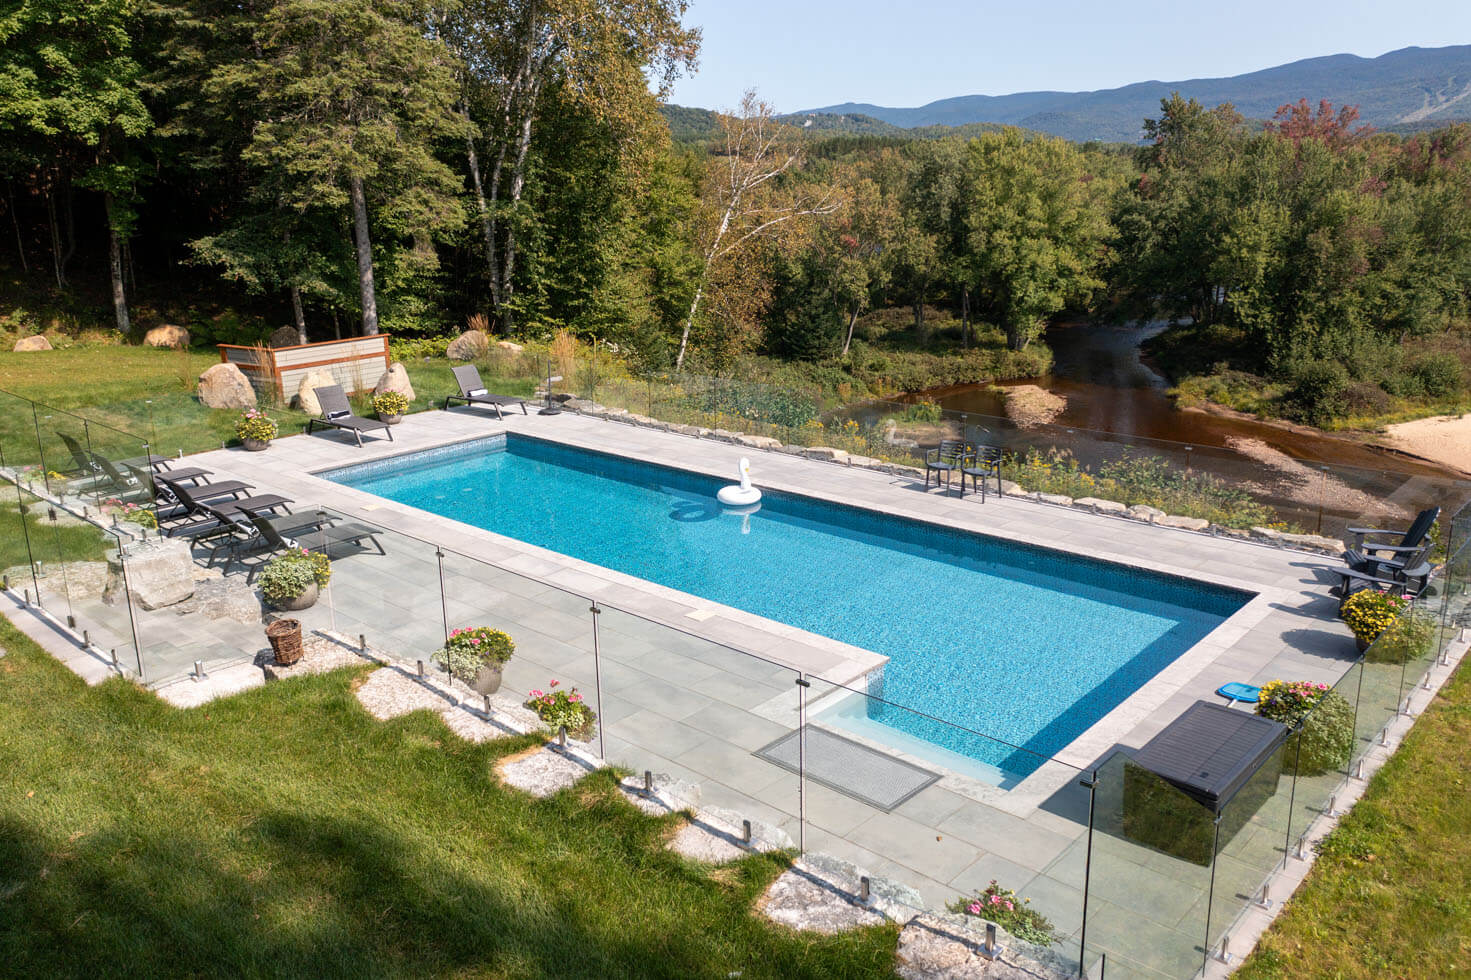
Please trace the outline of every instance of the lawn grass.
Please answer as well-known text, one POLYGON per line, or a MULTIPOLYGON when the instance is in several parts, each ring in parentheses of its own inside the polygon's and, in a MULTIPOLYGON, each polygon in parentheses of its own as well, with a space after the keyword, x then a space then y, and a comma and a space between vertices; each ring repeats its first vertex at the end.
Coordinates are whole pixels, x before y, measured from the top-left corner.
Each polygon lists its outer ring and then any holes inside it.
POLYGON ((1400 749, 1373 778, 1364 797, 1325 841, 1314 869, 1236 976, 1242 980, 1397 978, 1404 980, 1471 976, 1471 774, 1471 671, 1462 666, 1414 727, 1400 749))
POLYGON ((660 848, 676 817, 648 818, 624 802, 607 771, 540 802, 500 786, 491 771, 497 758, 534 744, 530 737, 477 746, 458 739, 427 711, 379 724, 357 704, 350 687, 368 668, 287 681, 191 710, 176 710, 119 678, 89 689, 0 618, 0 749, 0 975, 49 977, 172 976, 801 977, 892 977, 896 930, 886 925, 834 938, 794 933, 754 917, 751 904, 784 865, 778 856, 754 856, 717 870, 683 861, 660 848))
MULTIPOLYGON (((234 425, 238 412, 204 408, 193 394, 197 377, 220 359, 217 353, 205 350, 181 351, 126 346, 76 347, 53 351, 21 353, 0 352, 0 389, 42 403, 40 418, 34 418, 30 406, 0 394, 0 444, 8 462, 39 463, 43 455, 48 468, 72 469, 71 459, 57 433, 65 432, 108 458, 124 459, 139 455, 144 441, 162 456, 203 451, 235 443, 234 425), (91 423, 84 431, 81 416, 91 423)), ((440 406, 447 395, 458 393, 447 359, 437 358, 404 363, 417 397, 411 412, 440 406)), ((499 377, 487 364, 480 369, 488 386, 501 393, 529 397, 535 387, 532 379, 499 377)), ((268 413, 278 421, 282 436, 303 432, 310 416, 284 406, 268 405, 268 413)), ((354 397, 355 410, 365 415, 372 412, 366 397, 354 397)))

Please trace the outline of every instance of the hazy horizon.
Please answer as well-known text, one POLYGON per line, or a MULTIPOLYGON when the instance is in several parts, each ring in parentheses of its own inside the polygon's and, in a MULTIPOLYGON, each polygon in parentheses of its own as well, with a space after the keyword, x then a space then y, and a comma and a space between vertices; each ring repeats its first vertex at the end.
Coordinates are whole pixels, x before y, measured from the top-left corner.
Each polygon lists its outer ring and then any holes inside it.
POLYGON ((1394 8, 1392 18, 1383 4, 1248 0, 1229 9, 1215 7, 1185 10, 1154 0, 1127 0, 1107 7, 1070 0, 1041 7, 969 6, 926 0, 910 3, 897 17, 892 6, 875 0, 810 0, 806 4, 693 0, 684 21, 705 31, 699 72, 676 83, 670 102, 718 110, 735 106, 745 88, 754 88, 783 113, 848 102, 912 108, 946 98, 1038 91, 1093 91, 1153 80, 1168 81, 1235 76, 1310 58, 1346 53, 1371 58, 1406 47, 1432 48, 1471 43, 1471 4, 1439 0, 1394 8))

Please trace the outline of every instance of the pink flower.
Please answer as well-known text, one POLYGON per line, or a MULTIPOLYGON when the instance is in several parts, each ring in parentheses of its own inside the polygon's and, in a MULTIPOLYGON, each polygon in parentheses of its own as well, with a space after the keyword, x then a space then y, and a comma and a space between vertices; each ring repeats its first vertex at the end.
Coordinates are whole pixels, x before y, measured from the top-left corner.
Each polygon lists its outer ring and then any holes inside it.
POLYGON ((967 911, 973 915, 980 915, 982 911, 981 905, 977 902, 972 902, 968 907, 967 911))
POLYGON ((550 686, 554 688, 559 685, 559 681, 553 678, 550 682, 550 686))
POLYGON ((534 689, 530 693, 533 698, 540 698, 544 696, 542 691, 534 689))
POLYGON ((1007 911, 1014 911, 1014 904, 1007 900, 1004 904, 1007 911))
POLYGON ((572 693, 569 699, 574 702, 579 702, 582 700, 582 696, 577 693, 572 693))

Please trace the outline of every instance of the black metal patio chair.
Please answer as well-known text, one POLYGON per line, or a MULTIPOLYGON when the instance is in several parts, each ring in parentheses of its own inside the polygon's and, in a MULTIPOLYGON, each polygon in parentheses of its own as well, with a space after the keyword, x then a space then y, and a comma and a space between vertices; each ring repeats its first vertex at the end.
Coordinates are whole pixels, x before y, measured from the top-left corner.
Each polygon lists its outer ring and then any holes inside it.
POLYGON ((975 460, 975 445, 963 440, 942 440, 938 447, 927 452, 925 464, 925 489, 929 490, 931 474, 934 475, 936 488, 940 487, 940 476, 944 474, 946 490, 950 488, 953 474, 975 460))

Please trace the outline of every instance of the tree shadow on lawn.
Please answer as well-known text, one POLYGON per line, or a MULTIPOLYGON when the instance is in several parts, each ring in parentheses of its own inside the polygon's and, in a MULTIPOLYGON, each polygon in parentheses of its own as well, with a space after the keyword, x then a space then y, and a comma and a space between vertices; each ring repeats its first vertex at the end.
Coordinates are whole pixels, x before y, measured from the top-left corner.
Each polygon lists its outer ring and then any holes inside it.
MULTIPOLYGON (((500 881, 486 865, 477 879, 468 846, 460 867, 418 858, 410 836, 358 820, 271 810, 235 836, 238 848, 220 858, 198 841, 160 833, 139 838, 116 825, 57 849, 12 817, 0 822, 0 974, 20 976, 259 976, 359 977, 464 973, 522 977, 699 976, 888 976, 892 970, 892 938, 885 929, 858 941, 795 936, 759 922, 726 894, 700 901, 712 914, 702 920, 689 909, 660 908, 656 899, 695 898, 686 887, 638 896, 642 868, 626 868, 629 892, 605 910, 599 895, 582 889, 545 889, 538 880, 500 881)), ((741 876, 754 892, 770 875, 761 867, 741 876)), ((576 871, 553 857, 544 870, 549 875, 576 871)))

